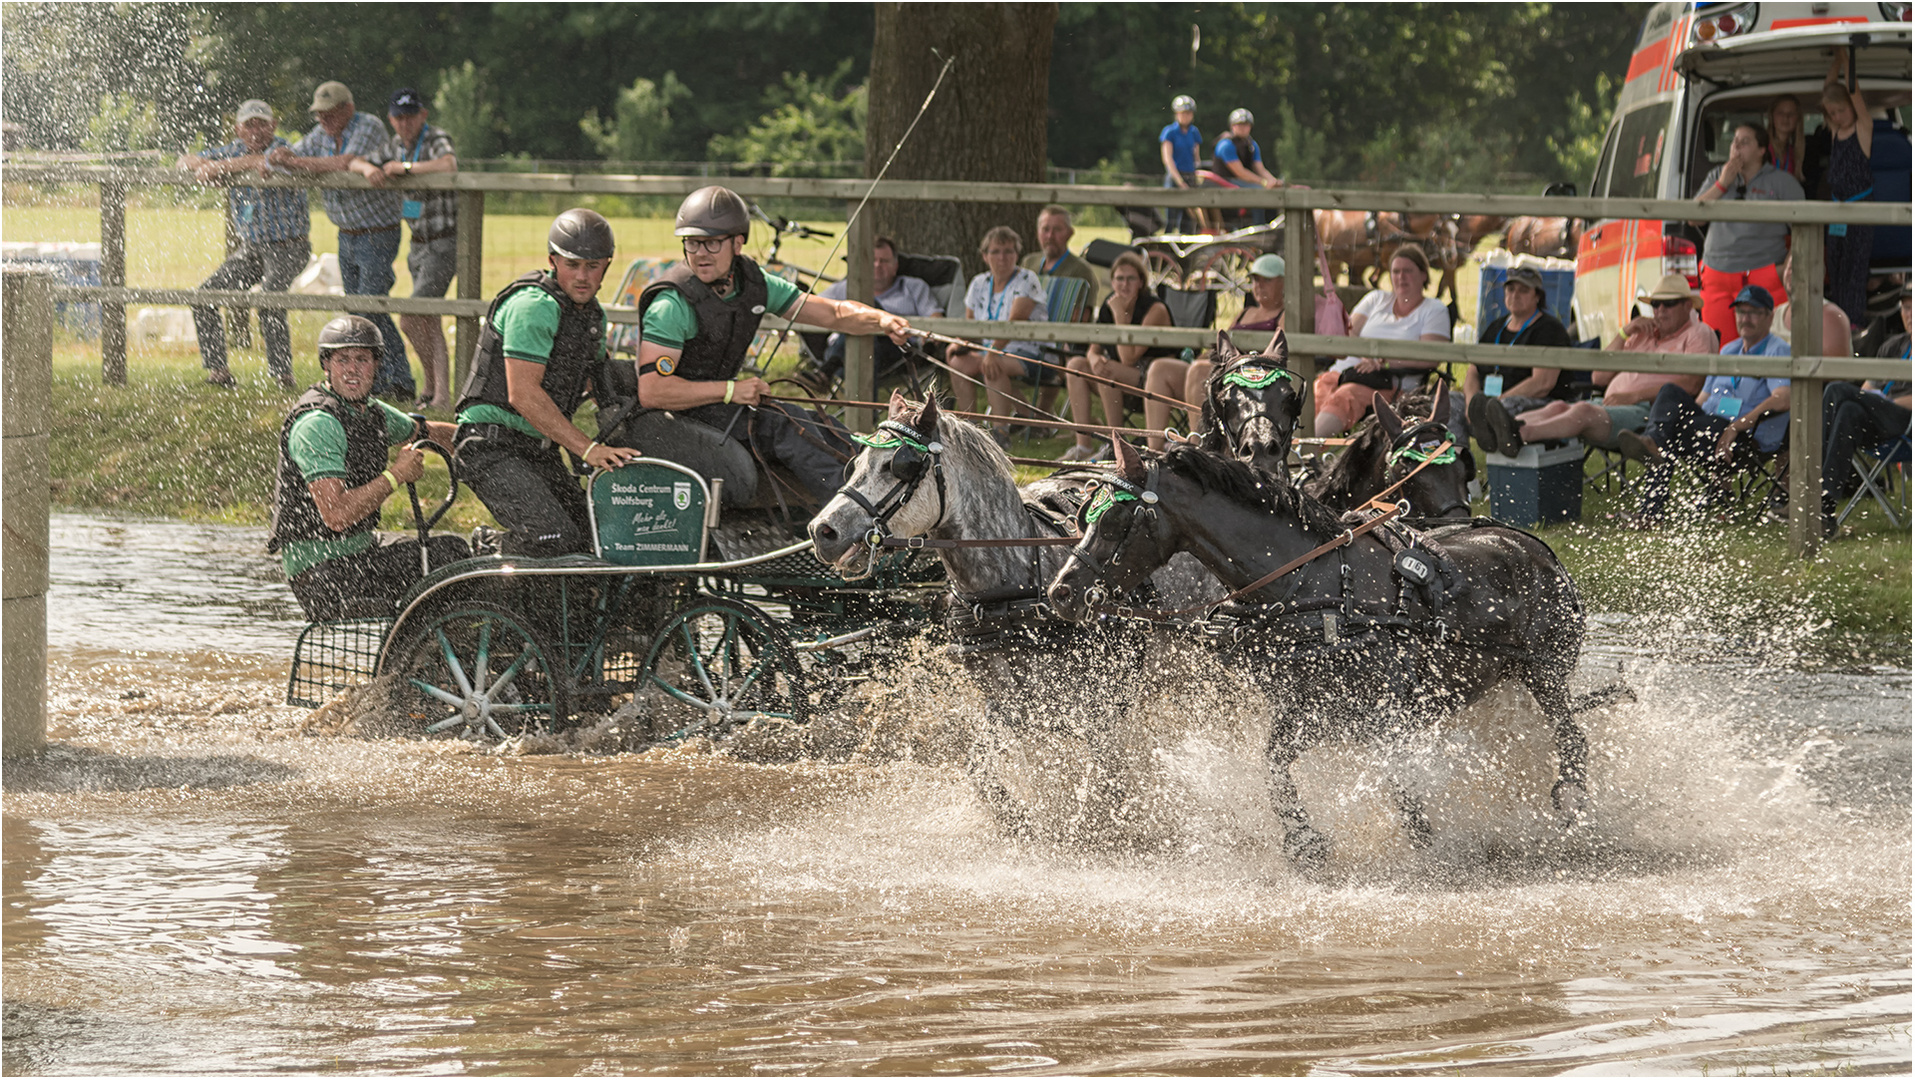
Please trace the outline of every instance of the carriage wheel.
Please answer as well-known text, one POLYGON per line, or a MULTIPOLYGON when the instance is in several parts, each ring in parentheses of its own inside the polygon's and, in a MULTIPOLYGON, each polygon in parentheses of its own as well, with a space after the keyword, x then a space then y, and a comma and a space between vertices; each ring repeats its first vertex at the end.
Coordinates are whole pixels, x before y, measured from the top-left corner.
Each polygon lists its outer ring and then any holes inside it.
POLYGON ((1188 280, 1193 287, 1200 285, 1212 290, 1226 287, 1248 294, 1250 286, 1250 267, 1263 252, 1252 247, 1237 245, 1220 245, 1205 248, 1192 256, 1192 270, 1188 280))
POLYGON ((397 652, 396 672, 403 678, 401 714, 417 722, 425 734, 452 734, 489 741, 504 739, 533 730, 554 730, 565 722, 570 711, 563 676, 556 675, 555 650, 522 617, 494 604, 475 603, 433 618, 397 652))
POLYGON ((799 664, 778 621, 748 605, 719 598, 703 598, 674 614, 657 632, 641 673, 640 685, 652 700, 652 729, 667 740, 699 735, 722 737, 741 725, 800 722, 806 718, 807 706, 799 664))
POLYGON ((1145 258, 1148 271, 1147 284, 1153 291, 1160 285, 1166 285, 1173 289, 1182 289, 1184 277, 1181 265, 1172 253, 1153 248, 1145 251, 1145 258))

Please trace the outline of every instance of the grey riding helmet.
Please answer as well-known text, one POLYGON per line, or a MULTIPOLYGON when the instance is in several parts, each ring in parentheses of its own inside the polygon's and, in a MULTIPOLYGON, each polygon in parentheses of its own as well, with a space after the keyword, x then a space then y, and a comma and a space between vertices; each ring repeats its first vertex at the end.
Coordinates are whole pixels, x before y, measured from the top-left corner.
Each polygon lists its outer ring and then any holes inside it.
POLYGON ((349 314, 337 317, 328 322, 319 333, 317 347, 319 361, 323 365, 334 350, 345 348, 367 348, 373 352, 375 363, 383 363, 383 338, 377 326, 370 320, 362 316, 349 314))
POLYGON ((748 206, 740 196, 725 187, 714 185, 696 190, 685 198, 677 212, 675 220, 675 235, 681 237, 720 237, 749 235, 750 215, 748 206))
POLYGON ((1254 124, 1254 117, 1250 110, 1243 108, 1238 108, 1230 113, 1228 121, 1230 125, 1242 124, 1254 124))
POLYGON ((1178 95, 1172 100, 1171 107, 1173 112, 1188 111, 1195 112, 1195 99, 1188 95, 1178 95))
POLYGON ((575 207, 560 214, 553 222, 548 233, 548 251, 563 258, 583 260, 611 259, 615 250, 614 234, 608 221, 595 211, 575 207))

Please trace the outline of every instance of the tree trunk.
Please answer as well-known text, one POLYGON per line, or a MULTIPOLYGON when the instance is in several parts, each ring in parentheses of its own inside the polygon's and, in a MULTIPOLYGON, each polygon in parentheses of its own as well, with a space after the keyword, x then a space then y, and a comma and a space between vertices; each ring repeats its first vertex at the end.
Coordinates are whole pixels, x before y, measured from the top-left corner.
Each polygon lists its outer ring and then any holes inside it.
MULTIPOLYGON (((1005 182, 1043 182, 1047 163, 1046 108, 1055 3, 878 3, 876 9, 866 137, 867 175, 875 177, 912 124, 948 56, 956 61, 886 175, 887 179, 982 180, 1005 182)), ((868 207, 878 234, 894 238, 905 252, 959 256, 968 276, 984 269, 978 250, 983 234, 994 225, 1008 225, 1019 231, 1025 253, 1035 248, 1036 205, 875 201, 868 207)))

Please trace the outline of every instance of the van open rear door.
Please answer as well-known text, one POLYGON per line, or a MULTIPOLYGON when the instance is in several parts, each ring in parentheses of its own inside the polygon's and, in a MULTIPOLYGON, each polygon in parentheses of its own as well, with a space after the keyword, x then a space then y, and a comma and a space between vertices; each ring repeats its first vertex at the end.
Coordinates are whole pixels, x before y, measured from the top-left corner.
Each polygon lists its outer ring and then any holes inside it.
POLYGON ((1799 79, 1806 72, 1826 70, 1832 50, 1856 45, 1856 67, 1861 78, 1894 80, 1907 83, 1911 76, 1909 25, 1873 22, 1828 24, 1794 27, 1691 46, 1678 53, 1674 66, 1684 77, 1705 80, 1720 87, 1799 79))

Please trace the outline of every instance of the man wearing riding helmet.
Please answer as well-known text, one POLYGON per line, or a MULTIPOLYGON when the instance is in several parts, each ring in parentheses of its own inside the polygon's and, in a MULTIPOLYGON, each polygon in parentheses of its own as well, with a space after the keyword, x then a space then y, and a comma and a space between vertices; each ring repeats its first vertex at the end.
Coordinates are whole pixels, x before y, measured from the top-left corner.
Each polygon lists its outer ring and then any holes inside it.
MULTIPOLYGON (((405 414, 370 395, 382 361, 384 343, 379 328, 363 316, 347 315, 332 320, 319 332, 318 358, 326 379, 307 390, 285 419, 280 438, 274 506, 268 550, 279 554, 293 593, 313 621, 385 614, 422 573, 418 540, 410 538, 379 538, 374 532, 382 504, 403 484, 415 482, 423 473, 423 454, 412 443, 425 438, 450 446, 454 426, 405 414), (389 446, 405 444, 387 464, 389 446)), ((440 535, 427 544, 434 567, 468 556, 465 540, 440 535)))
POLYGON ((491 302, 458 406, 457 456, 462 478, 507 532, 500 545, 504 554, 546 557, 592 551, 589 515, 581 485, 559 455, 560 447, 593 469, 615 468, 640 455, 637 450, 592 439, 572 423, 571 417, 585 397, 596 390, 602 408, 608 404, 609 388, 602 386, 607 322, 596 296, 616 248, 610 224, 594 211, 575 207, 556 217, 548 232, 548 269, 527 273, 506 286, 491 302))
POLYGON ((1255 118, 1249 109, 1239 107, 1229 115, 1229 131, 1218 140, 1213 151, 1213 171, 1226 178, 1244 184, 1272 188, 1283 186, 1283 182, 1272 174, 1263 163, 1258 145, 1250 135, 1255 118))
POLYGON ((783 278, 765 275, 741 250, 749 231, 749 211, 743 199, 725 187, 709 186, 689 194, 678 210, 674 230, 683 243, 684 260, 646 288, 639 301, 641 339, 638 360, 639 413, 627 428, 649 453, 726 480, 725 502, 736 506, 754 498, 758 476, 747 447, 795 472, 809 497, 821 505, 835 493, 852 448, 842 429, 771 400, 764 379, 738 376, 763 318, 793 319, 849 335, 884 334, 903 346, 910 324, 900 316, 859 303, 807 294, 783 278))

